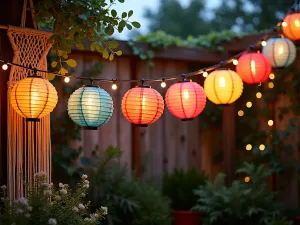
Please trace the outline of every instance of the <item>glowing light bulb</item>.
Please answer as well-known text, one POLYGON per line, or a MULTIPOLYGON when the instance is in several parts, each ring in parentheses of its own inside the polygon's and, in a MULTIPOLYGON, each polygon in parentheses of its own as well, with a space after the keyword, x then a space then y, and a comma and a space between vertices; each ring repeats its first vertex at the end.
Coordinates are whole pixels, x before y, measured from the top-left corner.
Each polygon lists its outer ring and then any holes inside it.
POLYGON ((284 49, 281 45, 278 49, 278 54, 280 54, 280 55, 284 53, 284 49))
POLYGON ((246 105, 246 107, 251 108, 252 106, 252 102, 247 102, 246 105))
POLYGON ((166 82, 162 81, 164 82, 161 82, 161 87, 164 88, 166 87, 166 82))
POLYGON ((273 82, 269 82, 268 87, 271 88, 269 89, 274 88, 274 83, 273 82))
POLYGON ((282 26, 285 27, 287 27, 287 23, 286 22, 282 22, 282 26))
POLYGON ((3 64, 2 67, 3 70, 7 70, 8 69, 8 65, 7 64, 3 64))
POLYGON ((296 27, 300 27, 300 21, 299 20, 295 20, 294 22, 296 26, 296 27))
POLYGON ((275 74, 273 73, 272 72, 269 76, 269 78, 273 80, 274 78, 275 80, 275 74))
POLYGON ((246 150, 249 151, 252 149, 252 145, 251 144, 247 144, 246 146, 246 150))
POLYGON ((250 177, 248 176, 247 175, 244 179, 244 180, 246 183, 250 182, 250 177))
POLYGON ((93 101, 93 99, 92 98, 88 98, 88 103, 90 103, 90 105, 93 101))
POLYGON ((112 84, 112 89, 115 90, 117 89, 117 84, 113 83, 115 84, 112 84))
POLYGON ((236 59, 234 59, 233 62, 234 65, 238 65, 238 60, 236 59))
POLYGON ((254 60, 251 60, 251 72, 254 74, 252 75, 256 75, 256 65, 254 60))
POLYGON ((268 120, 268 124, 269 126, 273 126, 274 123, 273 120, 268 120))
POLYGON ((244 111, 243 110, 239 110, 238 112, 238 116, 243 116, 244 115, 244 111))
POLYGON ((220 87, 225 87, 226 85, 226 83, 224 77, 220 77, 219 84, 220 87))
POLYGON ((65 83, 69 83, 70 82, 70 78, 69 77, 65 77, 64 80, 65 83))
POLYGON ((189 92, 186 90, 184 90, 183 93, 183 98, 185 99, 189 99, 189 92))
POLYGON ((257 92, 256 95, 256 96, 258 99, 262 98, 262 93, 261 92, 257 92))
POLYGON ((261 144, 259 147, 259 148, 261 151, 265 150, 265 145, 261 144))
POLYGON ((207 77, 208 76, 208 72, 204 71, 206 72, 203 72, 203 77, 207 77))
POLYGON ((267 44, 267 42, 266 41, 262 41, 261 44, 262 46, 266 46, 267 44))

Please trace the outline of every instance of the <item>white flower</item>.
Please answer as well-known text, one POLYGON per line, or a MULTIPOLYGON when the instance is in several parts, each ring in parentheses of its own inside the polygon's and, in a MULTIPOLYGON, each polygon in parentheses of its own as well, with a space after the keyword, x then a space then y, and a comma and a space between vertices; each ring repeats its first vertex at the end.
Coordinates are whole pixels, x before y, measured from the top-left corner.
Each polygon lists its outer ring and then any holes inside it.
POLYGON ((78 212, 79 211, 78 207, 73 207, 73 209, 72 209, 74 212, 78 212))
POLYGON ((84 180, 88 178, 89 177, 85 174, 83 174, 82 176, 82 180, 83 178, 84 180))
POLYGON ((52 192, 51 190, 46 190, 42 193, 44 193, 44 195, 49 196, 53 193, 52 192))
POLYGON ((61 197, 58 195, 57 195, 53 198, 57 201, 61 200, 61 197))
POLYGON ((108 210, 107 207, 101 206, 102 211, 103 209, 103 214, 106 215, 108 214, 108 210))
POLYGON ((95 218, 99 218, 99 214, 95 213, 94 216, 95 218))
POLYGON ((56 219, 52 218, 51 217, 48 221, 48 224, 52 225, 56 225, 57 223, 56 219))
POLYGON ((25 217, 28 218, 30 217, 30 214, 26 213, 28 214, 25 214, 25 217))
POLYGON ((90 221, 92 219, 88 218, 83 219, 86 221, 90 221))
POLYGON ((28 200, 26 198, 22 197, 20 197, 17 201, 22 204, 28 206, 28 200))
POLYGON ((4 185, 2 185, 1 188, 2 190, 6 190, 7 187, 4 185))
POLYGON ((17 214, 22 214, 23 212, 23 210, 18 208, 16 211, 17 214))
POLYGON ((89 184, 90 182, 88 180, 84 180, 84 184, 89 184))
POLYGON ((82 197, 85 197, 87 195, 84 193, 82 193, 82 197))
POLYGON ((86 207, 84 205, 80 203, 78 206, 79 209, 84 209, 86 207))
POLYGON ((63 189, 61 189, 60 192, 62 195, 66 195, 67 194, 67 190, 63 189))
POLYGON ((83 188, 89 189, 87 188, 89 188, 89 184, 85 184, 84 186, 83 184, 83 188))
POLYGON ((64 188, 64 184, 63 183, 59 183, 59 187, 62 188, 64 188))

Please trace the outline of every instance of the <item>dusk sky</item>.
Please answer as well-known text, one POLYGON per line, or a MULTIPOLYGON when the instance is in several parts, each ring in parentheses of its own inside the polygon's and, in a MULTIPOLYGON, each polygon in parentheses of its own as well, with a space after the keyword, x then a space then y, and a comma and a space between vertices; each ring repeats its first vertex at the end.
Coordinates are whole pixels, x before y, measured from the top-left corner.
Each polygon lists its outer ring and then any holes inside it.
MULTIPOLYGON (((144 12, 144 9, 148 7, 153 9, 157 9, 159 5, 160 0, 125 0, 125 3, 118 3, 111 8, 113 8, 117 10, 117 12, 121 12, 126 11, 127 13, 130 9, 131 10, 135 11, 132 17, 132 21, 135 20, 141 23, 142 27, 139 29, 143 34, 147 33, 148 29, 147 30, 148 26, 147 21, 143 16, 144 12)), ((125 31, 120 34, 114 35, 117 37, 116 38, 124 40, 128 39, 128 35, 130 31, 126 30, 127 31, 123 30, 125 31)), ((208 4, 209 7, 215 7, 219 4, 219 0, 209 0, 207 4, 208 4)), ((190 0, 179 0, 182 4, 184 6, 188 4, 190 0)))

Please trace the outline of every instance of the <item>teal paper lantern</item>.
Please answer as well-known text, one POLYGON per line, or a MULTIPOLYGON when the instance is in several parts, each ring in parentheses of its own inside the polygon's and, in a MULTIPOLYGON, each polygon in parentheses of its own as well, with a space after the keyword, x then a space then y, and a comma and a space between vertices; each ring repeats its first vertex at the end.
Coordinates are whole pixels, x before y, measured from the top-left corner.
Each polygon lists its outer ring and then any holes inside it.
POLYGON ((78 89, 72 93, 68 101, 68 113, 71 119, 77 124, 86 129, 92 130, 96 130, 100 126, 104 125, 108 121, 112 115, 113 111, 113 102, 111 97, 106 91, 95 85, 88 85, 78 89))

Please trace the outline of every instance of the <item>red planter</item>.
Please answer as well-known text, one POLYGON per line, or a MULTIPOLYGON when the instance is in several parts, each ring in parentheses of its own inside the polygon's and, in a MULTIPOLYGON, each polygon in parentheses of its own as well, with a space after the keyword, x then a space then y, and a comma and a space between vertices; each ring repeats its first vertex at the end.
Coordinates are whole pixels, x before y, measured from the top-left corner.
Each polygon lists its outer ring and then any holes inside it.
POLYGON ((173 211, 173 225, 201 225, 201 213, 196 211, 173 211))

